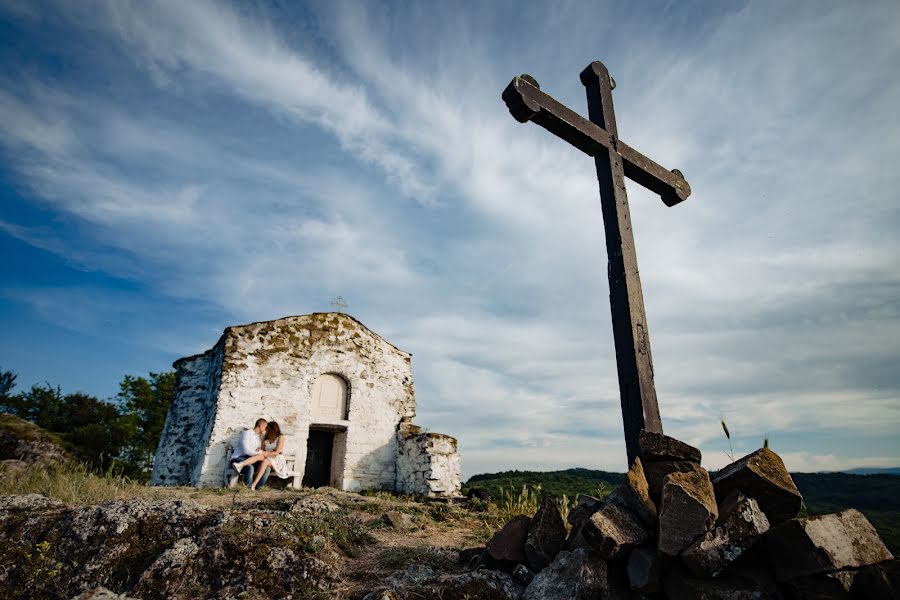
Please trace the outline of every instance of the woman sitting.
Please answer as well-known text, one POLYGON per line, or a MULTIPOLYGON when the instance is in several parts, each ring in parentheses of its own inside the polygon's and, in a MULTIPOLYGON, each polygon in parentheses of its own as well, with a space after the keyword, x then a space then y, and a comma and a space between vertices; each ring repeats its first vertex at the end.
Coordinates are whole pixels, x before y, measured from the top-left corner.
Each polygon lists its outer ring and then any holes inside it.
POLYGON ((234 464, 234 468, 239 472, 246 466, 251 464, 260 463, 256 470, 256 474, 250 489, 255 490, 267 467, 271 467, 275 475, 281 478, 288 478, 287 467, 283 453, 285 440, 277 422, 271 421, 267 425, 263 439, 263 451, 240 462, 234 464))

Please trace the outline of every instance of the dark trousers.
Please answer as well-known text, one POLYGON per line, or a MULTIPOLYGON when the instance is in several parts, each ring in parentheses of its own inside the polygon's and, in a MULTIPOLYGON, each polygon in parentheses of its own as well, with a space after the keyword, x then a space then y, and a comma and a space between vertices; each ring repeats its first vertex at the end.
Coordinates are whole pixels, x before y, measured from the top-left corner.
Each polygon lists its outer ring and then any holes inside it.
MULTIPOLYGON (((240 474, 243 476, 245 484, 249 487, 251 486, 256 473, 257 464, 252 464, 244 467, 240 474)), ((271 472, 271 467, 266 467, 265 471, 257 485, 257 489, 264 487, 271 472)), ((250 456, 243 455, 241 456, 232 458, 229 463, 233 464, 245 460, 250 456)))

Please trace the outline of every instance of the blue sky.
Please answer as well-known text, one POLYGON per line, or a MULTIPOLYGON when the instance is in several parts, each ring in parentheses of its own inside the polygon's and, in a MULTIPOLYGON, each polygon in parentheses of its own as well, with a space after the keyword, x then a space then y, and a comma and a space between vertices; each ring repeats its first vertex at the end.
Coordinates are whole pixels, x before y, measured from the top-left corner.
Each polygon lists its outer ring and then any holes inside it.
POLYGON ((621 139, 668 167, 683 170, 694 192, 687 202, 670 209, 636 184, 628 188, 653 349, 657 388, 665 432, 700 446, 711 469, 728 461, 719 419, 728 420, 737 455, 757 448, 765 436, 794 471, 900 465, 900 112, 900 6, 892 2, 615 2, 365 3, 43 2, 1 0, 0 10, 0 367, 17 371, 22 385, 45 381, 109 398, 123 375, 168 369, 173 359, 209 348, 228 325, 324 310, 340 294, 356 318, 412 354, 421 424, 458 436, 465 475, 496 469, 586 467, 622 470, 625 466, 598 194, 591 160, 535 125, 515 123, 499 96, 511 77, 527 71, 552 95, 583 113, 587 112, 578 73, 593 59, 602 59, 616 79, 615 102, 621 139))

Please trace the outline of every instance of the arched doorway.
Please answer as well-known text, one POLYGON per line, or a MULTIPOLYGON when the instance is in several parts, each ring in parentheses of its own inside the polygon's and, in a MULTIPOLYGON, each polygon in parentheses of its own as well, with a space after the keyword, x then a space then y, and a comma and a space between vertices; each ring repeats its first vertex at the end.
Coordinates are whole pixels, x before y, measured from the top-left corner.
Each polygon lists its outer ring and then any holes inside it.
POLYGON ((307 453, 302 485, 309 487, 318 487, 330 485, 341 488, 342 483, 343 469, 347 430, 346 422, 349 414, 348 384, 344 378, 331 372, 319 376, 313 384, 311 403, 311 420, 309 434, 307 440, 307 453))

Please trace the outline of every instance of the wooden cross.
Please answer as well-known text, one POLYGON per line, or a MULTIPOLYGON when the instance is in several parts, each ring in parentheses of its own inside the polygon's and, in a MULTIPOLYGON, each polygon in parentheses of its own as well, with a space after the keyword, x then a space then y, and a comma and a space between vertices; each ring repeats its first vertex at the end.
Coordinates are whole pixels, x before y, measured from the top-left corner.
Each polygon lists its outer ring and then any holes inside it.
POLYGON ((587 93, 589 121, 540 90, 538 82, 528 74, 515 77, 503 92, 502 97, 514 118, 522 124, 531 120, 594 158, 599 184, 607 250, 610 300, 625 438, 629 465, 640 455, 639 434, 642 429, 663 433, 655 389, 650 343, 624 179, 627 177, 658 194, 667 206, 678 204, 690 196, 690 187, 678 170, 669 171, 619 140, 611 95, 615 83, 602 63, 595 60, 579 75, 587 93))

